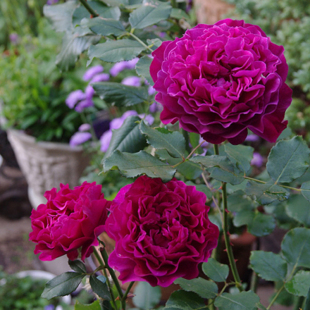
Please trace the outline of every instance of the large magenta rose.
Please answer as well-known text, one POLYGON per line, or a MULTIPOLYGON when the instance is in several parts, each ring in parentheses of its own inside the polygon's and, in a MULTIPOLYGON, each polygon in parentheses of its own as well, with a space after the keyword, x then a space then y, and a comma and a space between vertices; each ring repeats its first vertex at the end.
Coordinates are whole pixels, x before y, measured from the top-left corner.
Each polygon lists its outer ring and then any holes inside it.
POLYGON ((30 240, 37 243, 34 253, 36 254, 41 253, 39 258, 44 261, 49 261, 66 254, 70 260, 76 259, 81 252, 82 261, 92 253, 92 246, 98 245, 97 236, 103 232, 105 223, 107 216, 107 210, 110 204, 101 192, 101 185, 85 182, 80 186, 76 187, 72 190, 66 185, 60 184, 60 189, 58 193, 56 188, 46 192, 44 195, 48 203, 39 205, 37 209, 32 211, 31 222, 33 231, 30 234, 30 240))
POLYGON ((179 122, 180 126, 187 131, 200 134, 206 141, 217 144, 227 140, 233 144, 243 143, 247 135, 247 128, 259 136, 274 143, 282 131, 286 128, 287 122, 283 121, 285 112, 291 101, 292 91, 285 83, 288 70, 282 47, 272 43, 262 30, 258 26, 244 23, 245 21, 226 19, 212 25, 201 24, 187 31, 183 36, 172 41, 163 42, 161 46, 153 52, 154 58, 151 65, 150 72, 155 83, 154 87, 158 92, 155 99, 162 104, 164 108, 160 116, 163 124, 179 122))
POLYGON ((211 223, 208 218, 209 207, 205 206, 206 198, 204 193, 198 192, 194 186, 188 186, 181 181, 173 180, 164 184, 160 178, 152 179, 146 176, 141 176, 133 183, 122 188, 111 205, 111 213, 106 222, 106 231, 110 237, 116 241, 115 249, 109 257, 109 265, 120 272, 119 279, 124 282, 133 281, 147 281, 153 286, 159 285, 165 287, 170 285, 176 279, 180 277, 187 279, 192 279, 198 276, 198 264, 207 261, 216 245, 219 233, 217 226, 211 223))

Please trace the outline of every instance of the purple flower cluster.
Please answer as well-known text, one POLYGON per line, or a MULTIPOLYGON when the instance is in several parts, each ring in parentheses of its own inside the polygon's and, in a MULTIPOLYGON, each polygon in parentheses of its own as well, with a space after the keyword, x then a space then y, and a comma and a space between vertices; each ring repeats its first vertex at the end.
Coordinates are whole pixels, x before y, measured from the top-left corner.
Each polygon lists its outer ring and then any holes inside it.
POLYGON ((90 132, 86 132, 89 131, 91 129, 91 125, 87 124, 82 124, 78 129, 79 131, 74 134, 71 138, 69 143, 71 147, 74 147, 83 143, 91 139, 92 136, 90 132))
POLYGON ((117 63, 110 69, 110 73, 113 77, 117 76, 120 72, 126 69, 130 70, 134 69, 139 59, 137 58, 135 58, 129 61, 122 61, 117 63))
POLYGON ((59 0, 47 0, 46 4, 49 5, 55 4, 59 2, 59 0))
POLYGON ((83 77, 83 81, 90 81, 84 92, 81 90, 77 90, 70 93, 66 100, 67 106, 72 109, 74 108, 78 112, 82 112, 86 108, 94 106, 93 100, 93 96, 95 92, 91 84, 97 82, 109 81, 110 77, 109 74, 103 73, 104 68, 100 65, 89 68, 85 73, 83 77))

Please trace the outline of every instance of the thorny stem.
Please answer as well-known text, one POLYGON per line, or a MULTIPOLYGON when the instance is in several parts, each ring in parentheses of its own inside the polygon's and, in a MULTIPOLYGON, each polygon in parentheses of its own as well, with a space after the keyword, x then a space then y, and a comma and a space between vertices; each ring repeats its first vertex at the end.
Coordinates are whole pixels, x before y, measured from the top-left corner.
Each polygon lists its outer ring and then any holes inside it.
POLYGON ((103 272, 107 280, 106 280, 112 300, 114 308, 115 309, 117 309, 115 301, 115 297, 112 290, 111 284, 108 278, 107 271, 106 273, 105 265, 102 259, 98 253, 95 247, 93 247, 93 253, 95 254, 96 258, 100 264, 100 265, 104 267, 103 270, 103 272))
POLYGON ((125 292, 123 296, 122 301, 123 303, 123 300, 126 301, 127 296, 130 291, 130 290, 135 282, 134 281, 130 282, 130 283, 125 292))
POLYGON ((223 232, 225 243, 225 245, 230 265, 233 277, 239 290, 242 291, 243 289, 241 283, 240 277, 239 276, 234 258, 232 249, 229 236, 228 227, 227 198, 226 183, 222 181, 222 188, 223 196, 222 194, 223 204, 223 232))
POLYGON ((97 17, 99 16, 91 7, 87 2, 86 0, 80 0, 81 3, 85 8, 92 16, 93 17, 97 17))

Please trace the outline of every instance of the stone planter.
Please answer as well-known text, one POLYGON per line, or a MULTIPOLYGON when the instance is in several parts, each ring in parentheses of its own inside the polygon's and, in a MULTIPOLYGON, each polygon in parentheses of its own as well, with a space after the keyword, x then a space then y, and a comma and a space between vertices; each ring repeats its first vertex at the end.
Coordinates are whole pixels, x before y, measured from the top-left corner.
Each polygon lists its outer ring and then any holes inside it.
POLYGON ((24 132, 11 129, 8 132, 8 138, 13 148, 20 167, 25 176, 28 183, 28 193, 31 204, 35 209, 39 204, 47 202, 43 195, 46 191, 55 187, 59 188, 59 183, 69 184, 71 188, 78 185, 79 179, 83 171, 89 163, 89 157, 84 152, 82 147, 71 148, 68 144, 48 142, 36 142, 35 138, 24 133, 24 132))

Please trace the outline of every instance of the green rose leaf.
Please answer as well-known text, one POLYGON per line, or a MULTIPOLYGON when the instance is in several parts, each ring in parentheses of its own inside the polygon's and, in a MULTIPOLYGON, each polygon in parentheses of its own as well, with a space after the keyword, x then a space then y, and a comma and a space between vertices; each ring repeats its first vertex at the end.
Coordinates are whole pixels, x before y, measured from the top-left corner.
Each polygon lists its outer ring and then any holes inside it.
POLYGON ((286 283, 285 282, 285 287, 288 292, 294 295, 299 296, 307 297, 308 292, 310 287, 310 271, 299 270, 296 274, 295 274, 291 280, 286 283))
POLYGON ((69 32, 64 35, 61 49, 60 53, 56 56, 56 64, 62 71, 66 71, 74 67, 77 60, 81 53, 86 50, 91 46, 99 41, 100 36, 93 35, 85 36, 82 32, 81 36, 78 32, 70 33, 69 32))
POLYGON ((237 165, 238 168, 246 174, 249 170, 251 166, 251 161, 253 157, 253 153, 254 149, 253 148, 249 146, 239 145, 233 145, 229 143, 228 143, 224 145, 225 152, 226 152, 230 160, 233 164, 237 165))
POLYGON ((186 20, 190 19, 189 15, 183 10, 181 9, 173 8, 171 11, 170 17, 177 19, 186 19, 186 20))
POLYGON ((154 84, 153 80, 150 74, 150 67, 152 60, 151 58, 147 56, 144 56, 140 58, 135 68, 138 75, 143 77, 147 80, 149 84, 153 86, 154 84))
POLYGON ((248 225, 248 232, 258 237, 260 237, 268 235, 275 229, 276 225, 275 219, 270 215, 264 214, 259 212, 255 212, 252 220, 248 225))
POLYGON ((96 92, 100 97, 102 99, 109 104, 113 104, 118 107, 131 106, 141 103, 145 102, 148 98, 147 87, 136 87, 124 85, 119 83, 111 82, 102 82, 93 84, 92 85, 96 92))
POLYGON ((183 290, 180 290, 173 292, 168 300, 164 309, 165 310, 191 310, 203 308, 205 307, 205 305, 204 301, 200 296, 193 292, 187 292, 183 290))
POLYGON ((113 130, 112 138, 107 151, 104 157, 104 160, 109 157, 110 157, 112 153, 116 150, 123 152, 134 153, 139 151, 146 146, 146 139, 141 133, 139 129, 140 122, 144 122, 137 116, 132 116, 127 118, 126 118, 123 124, 119 129, 113 130))
POLYGON ((249 210, 253 210, 256 206, 256 205, 246 194, 245 196, 245 192, 241 190, 237 190, 237 191, 230 195, 229 195, 227 200, 228 202, 228 210, 232 212, 239 212, 249 210))
POLYGON ((310 242, 309 244, 310 236, 310 229, 304 228, 294 228, 287 233, 284 237, 281 246, 282 250, 282 254, 285 260, 292 265, 299 267, 303 267, 310 268, 310 259, 309 261, 310 253, 310 242))
POLYGON ((69 260, 68 262, 71 269, 78 273, 86 274, 87 272, 86 267, 83 263, 83 262, 79 260, 75 260, 73 261, 69 260))
POLYGON ((306 300, 304 306, 304 310, 310 310, 310 288, 308 291, 306 300))
POLYGON ((310 225, 310 208, 309 201, 304 198, 304 196, 300 195, 292 195, 288 200, 286 203, 286 212, 288 215, 304 225, 309 227, 310 225))
POLYGON ((157 2, 158 3, 152 2, 146 2, 141 6, 130 14, 129 21, 130 24, 132 28, 141 29, 154 24, 162 20, 163 20, 167 19, 170 15, 172 7, 167 3, 157 2))
POLYGON ((252 181, 249 181, 246 186, 245 190, 246 194, 250 196, 252 199, 260 204, 264 205, 269 204, 277 200, 282 201, 286 200, 289 196, 289 192, 285 189, 281 187, 276 185, 272 182, 268 182, 264 184, 252 181))
POLYGON ((90 284, 93 291, 100 297, 106 300, 110 300, 111 298, 109 290, 106 282, 106 278, 103 276, 99 276, 91 275, 90 278, 90 284))
POLYGON ((110 6, 115 7, 124 6, 129 4, 129 0, 100 0, 110 6))
POLYGON ((176 284, 179 284, 183 290, 187 291, 191 291, 199 295, 200 297, 205 298, 214 298, 216 297, 218 292, 218 288, 216 284, 214 282, 206 280, 202 278, 198 278, 190 280, 182 279, 184 278, 180 278, 173 282, 176 284))
POLYGON ((309 166, 309 150, 306 144, 299 135, 289 140, 283 140, 279 142, 272 148, 268 157, 267 170, 271 178, 277 183, 290 182, 299 177, 306 171, 309 166))
POLYGON ((154 129, 150 127, 146 126, 144 122, 141 122, 140 127, 142 134, 146 135, 148 143, 152 145, 155 149, 165 149, 171 156, 177 158, 183 158, 186 151, 185 148, 185 138, 180 132, 176 131, 170 131, 164 128, 158 128, 154 129))
POLYGON ((117 150, 109 157, 105 160, 104 165, 104 170, 105 172, 112 169, 118 168, 126 177, 131 178, 144 174, 152 178, 161 178, 165 182, 166 182, 172 179, 176 171, 176 170, 149 154, 143 151, 138 152, 133 154, 129 153, 123 153, 117 150))
POLYGON ((157 287, 152 287, 149 283, 145 282, 138 282, 138 283, 134 291, 135 296, 133 298, 133 302, 135 306, 141 309, 152 309, 160 302, 161 296, 161 291, 160 287, 156 286, 157 287))
POLYGON ((268 281, 284 281, 286 277, 287 271, 287 263, 279 254, 275 254, 271 252, 259 251, 252 251, 250 259, 250 265, 253 270, 262 278, 268 281))
POLYGON ((90 59, 88 62, 89 65, 92 62, 93 58, 98 58, 104 61, 109 62, 119 62, 124 60, 127 61, 132 59, 139 55, 145 48, 145 47, 138 42, 128 39, 123 39, 121 40, 113 41, 109 41, 95 45, 91 46, 88 53, 90 59))
POLYGON ((238 294, 234 295, 228 293, 224 293, 220 296, 216 298, 214 305, 219 308, 219 310, 256 310, 257 308, 257 304, 258 304, 260 300, 258 296, 254 293, 251 291, 247 291, 249 292, 242 292, 238 294))
POLYGON ((72 23, 72 17, 73 13, 77 6, 76 2, 74 1, 69 1, 67 2, 62 4, 52 5, 45 5, 43 8, 43 12, 46 17, 52 22, 53 28, 56 32, 72 32, 73 28, 72 23))
POLYGON ((125 29, 123 25, 120 21, 112 19, 109 19, 98 17, 89 20, 86 25, 92 31, 97 34, 104 36, 112 35, 119 36, 125 33, 125 29))
POLYGON ((301 187, 301 192, 304 197, 309 201, 310 201, 310 181, 306 181, 308 182, 303 183, 301 187))
POLYGON ((100 301, 98 300, 97 300, 91 304, 87 305, 85 305, 81 304, 77 301, 74 307, 75 310, 100 310, 102 309, 100 305, 100 301))
POLYGON ((41 296, 46 299, 50 299, 54 297, 67 295, 74 291, 78 286, 81 282, 85 275, 85 274, 78 273, 74 272, 65 272, 46 283, 46 286, 41 296))
POLYGON ((244 210, 237 213, 236 214, 233 219, 233 223, 236 227, 240 227, 244 225, 250 225, 252 222, 254 218, 255 214, 252 210, 244 210))
POLYGON ((229 273, 229 267, 226 265, 218 262, 214 259, 213 258, 209 258, 207 263, 203 263, 202 265, 202 269, 205 275, 206 275, 213 280, 217 282, 225 282, 227 277, 229 273))

